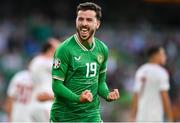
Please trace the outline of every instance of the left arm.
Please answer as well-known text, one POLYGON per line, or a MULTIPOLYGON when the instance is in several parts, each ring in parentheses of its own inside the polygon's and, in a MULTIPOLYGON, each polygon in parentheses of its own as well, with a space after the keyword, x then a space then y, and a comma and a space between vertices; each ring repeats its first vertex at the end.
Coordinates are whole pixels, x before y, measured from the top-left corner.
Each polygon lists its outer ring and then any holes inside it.
POLYGON ((99 75, 99 81, 98 90, 98 94, 106 100, 108 100, 109 89, 108 88, 106 82, 106 72, 102 73, 99 75))
POLYGON ((119 98, 119 94, 118 89, 115 89, 111 92, 110 93, 106 83, 106 71, 107 67, 108 55, 108 49, 105 45, 104 47, 104 55, 103 59, 104 57, 103 61, 101 65, 99 76, 99 81, 98 90, 98 94, 106 100, 109 101, 117 100, 119 98))
POLYGON ((169 78, 169 73, 168 75, 167 71, 161 73, 160 81, 160 85, 159 90, 160 88, 160 93, 163 105, 164 110, 167 116, 169 122, 173 122, 173 118, 171 106, 171 102, 169 97, 168 90, 170 89, 169 78))
POLYGON ((168 93, 167 91, 161 91, 160 94, 161 92, 161 96, 163 104, 164 109, 167 115, 168 120, 169 122, 173 122, 173 116, 171 106, 171 104, 168 93))

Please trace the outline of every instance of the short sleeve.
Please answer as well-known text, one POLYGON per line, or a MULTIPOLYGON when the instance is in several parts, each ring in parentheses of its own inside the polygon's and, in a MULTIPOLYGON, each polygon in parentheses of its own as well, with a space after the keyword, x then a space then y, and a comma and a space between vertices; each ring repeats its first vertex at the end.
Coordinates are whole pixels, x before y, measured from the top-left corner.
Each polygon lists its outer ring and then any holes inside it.
POLYGON ((19 82, 17 75, 15 75, 11 80, 7 90, 7 95, 11 97, 15 97, 16 90, 17 84, 18 80, 19 82))
POLYGON ((54 55, 53 65, 52 70, 52 78, 55 79, 62 81, 66 80, 65 79, 66 74, 68 69, 69 62, 69 58, 70 58, 68 50, 63 47, 59 47, 56 51, 54 55))
POLYGON ((32 80, 33 84, 35 84, 41 82, 42 82, 42 76, 41 78, 42 73, 43 72, 41 72, 43 67, 41 67, 42 63, 41 62, 40 63, 38 59, 37 61, 37 58, 38 57, 34 58, 30 64, 29 68, 31 75, 31 76, 33 80, 33 82, 32 80))
POLYGON ((139 71, 137 71, 135 75, 135 79, 133 91, 136 92, 140 92, 142 87, 142 82, 143 74, 139 71))
POLYGON ((100 74, 106 72, 107 70, 108 56, 108 50, 107 46, 104 45, 103 56, 99 56, 98 59, 104 59, 103 60, 103 61, 100 67, 100 74), (101 57, 102 57, 103 58, 101 58, 101 57))
POLYGON ((168 91, 170 89, 169 80, 169 74, 165 71, 163 71, 160 77, 160 90, 163 91, 168 91))

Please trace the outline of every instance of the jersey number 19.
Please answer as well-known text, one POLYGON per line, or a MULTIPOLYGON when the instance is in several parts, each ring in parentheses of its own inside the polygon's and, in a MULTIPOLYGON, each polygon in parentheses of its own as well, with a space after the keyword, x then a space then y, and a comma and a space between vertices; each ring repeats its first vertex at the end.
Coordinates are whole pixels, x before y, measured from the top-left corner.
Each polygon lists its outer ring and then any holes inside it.
POLYGON ((90 77, 88 76, 92 77, 96 76, 96 72, 97 66, 95 62, 91 62, 93 63, 86 63, 86 69, 87 67, 86 72, 86 77, 90 77))

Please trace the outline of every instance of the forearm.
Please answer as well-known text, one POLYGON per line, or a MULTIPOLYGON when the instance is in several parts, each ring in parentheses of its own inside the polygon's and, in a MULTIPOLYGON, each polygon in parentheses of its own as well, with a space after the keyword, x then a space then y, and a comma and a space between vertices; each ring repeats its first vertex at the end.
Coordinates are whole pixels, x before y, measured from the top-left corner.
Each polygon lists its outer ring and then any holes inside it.
POLYGON ((135 122, 136 115, 137 109, 138 98, 138 94, 136 92, 133 96, 132 105, 131 116, 130 120, 131 118, 131 122, 135 122))
POLYGON ((106 100, 108 100, 108 97, 107 99, 109 92, 109 90, 106 83, 106 73, 103 73, 99 75, 99 79, 98 92, 99 96, 100 96, 106 100))
POLYGON ((40 93, 37 97, 38 101, 44 102, 45 101, 50 101, 54 99, 54 95, 52 94, 51 94, 44 92, 45 93, 40 93))
POLYGON ((165 103, 164 106, 165 104, 164 108, 165 106, 165 111, 167 115, 169 123, 170 122, 174 121, 173 120, 173 114, 172 113, 170 100, 165 101, 167 102, 163 102, 165 103))
POLYGON ((7 114, 8 120, 8 122, 11 122, 11 115, 13 102, 13 98, 8 96, 6 100, 5 107, 4 107, 7 114))
POLYGON ((167 112, 168 116, 168 122, 173 122, 173 116, 172 111, 169 111, 167 112))
POLYGON ((80 100, 80 99, 79 95, 78 95, 74 93, 69 89, 65 86, 64 85, 62 81, 55 79, 53 79, 52 87, 54 94, 64 98, 70 101, 75 102, 79 102, 80 100))
POLYGON ((168 93, 167 91, 162 91, 161 94, 164 107, 164 109, 167 115, 169 123, 170 122, 174 121, 173 120, 173 116, 171 108, 171 104, 168 93))

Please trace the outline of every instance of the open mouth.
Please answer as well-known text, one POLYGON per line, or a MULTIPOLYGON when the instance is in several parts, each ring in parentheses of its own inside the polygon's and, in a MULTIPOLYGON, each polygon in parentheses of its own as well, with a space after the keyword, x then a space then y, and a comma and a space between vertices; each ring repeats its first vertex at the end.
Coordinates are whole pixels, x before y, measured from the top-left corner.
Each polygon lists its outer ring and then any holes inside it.
POLYGON ((89 29, 87 28, 81 28, 80 31, 82 35, 87 35, 89 31, 89 29))

